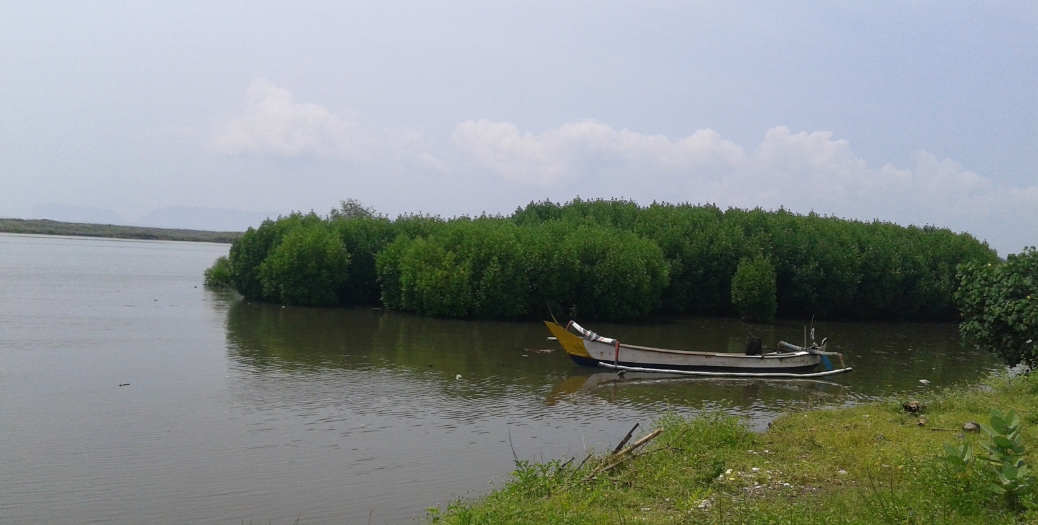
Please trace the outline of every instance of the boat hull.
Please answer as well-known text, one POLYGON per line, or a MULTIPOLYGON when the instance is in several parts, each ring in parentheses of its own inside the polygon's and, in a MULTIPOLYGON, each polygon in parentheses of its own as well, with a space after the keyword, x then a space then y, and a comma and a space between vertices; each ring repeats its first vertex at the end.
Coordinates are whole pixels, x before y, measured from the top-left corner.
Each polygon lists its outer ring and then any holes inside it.
POLYGON ((587 366, 597 366, 601 363, 630 367, 676 370, 687 370, 721 372, 788 372, 793 373, 810 371, 821 363, 822 356, 808 351, 778 352, 759 355, 749 355, 732 353, 698 352, 664 349, 625 344, 613 339, 605 338, 570 323, 582 336, 577 335, 556 323, 546 322, 547 326, 574 362, 587 366))
MULTIPOLYGON (((784 366, 780 367, 772 366, 765 367, 749 366, 754 363, 742 363, 738 366, 728 366, 693 364, 673 365, 664 365, 656 363, 645 363, 620 360, 615 363, 621 367, 634 368, 645 368, 663 370, 674 370, 720 372, 759 372, 763 373, 772 372, 803 373, 812 371, 819 365, 818 361, 812 364, 797 366, 784 366)), ((573 362, 582 366, 599 367, 601 363, 614 364, 612 360, 600 360, 570 355, 573 362)))

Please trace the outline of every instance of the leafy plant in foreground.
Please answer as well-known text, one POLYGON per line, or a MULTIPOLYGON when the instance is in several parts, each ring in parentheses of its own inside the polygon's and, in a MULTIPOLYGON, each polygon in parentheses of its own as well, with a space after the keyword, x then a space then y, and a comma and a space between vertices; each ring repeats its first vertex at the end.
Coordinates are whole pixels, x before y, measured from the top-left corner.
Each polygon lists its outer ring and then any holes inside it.
POLYGON ((969 479, 969 471, 976 459, 981 459, 988 466, 991 477, 987 487, 990 492, 1004 498, 1011 508, 1018 510, 1033 506, 1031 500, 1035 487, 1035 477, 1023 460, 1026 450, 1021 440, 1019 417, 1011 410, 1007 415, 994 410, 990 417, 990 426, 981 426, 991 440, 981 444, 987 455, 977 456, 971 444, 945 445, 946 454, 942 458, 955 469, 958 480, 963 481, 969 479))
POLYGON ((1021 441, 1019 417, 1011 411, 1007 415, 995 410, 990 417, 991 426, 982 427, 992 440, 982 445, 987 452, 987 462, 991 464, 997 477, 996 482, 991 485, 991 490, 997 494, 1004 496, 1013 508, 1019 508, 1025 500, 1024 497, 1034 491, 1035 479, 1028 466, 1024 463, 1023 456, 1026 451, 1021 441))

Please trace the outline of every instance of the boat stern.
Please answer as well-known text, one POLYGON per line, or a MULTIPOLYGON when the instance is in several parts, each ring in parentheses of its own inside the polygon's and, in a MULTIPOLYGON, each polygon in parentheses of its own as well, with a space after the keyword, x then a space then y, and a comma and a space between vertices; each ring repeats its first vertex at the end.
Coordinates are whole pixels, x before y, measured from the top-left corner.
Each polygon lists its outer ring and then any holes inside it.
POLYGON ((549 330, 569 356, 575 360, 581 362, 592 359, 590 355, 587 351, 581 338, 567 330, 562 326, 554 322, 548 321, 543 321, 549 330))

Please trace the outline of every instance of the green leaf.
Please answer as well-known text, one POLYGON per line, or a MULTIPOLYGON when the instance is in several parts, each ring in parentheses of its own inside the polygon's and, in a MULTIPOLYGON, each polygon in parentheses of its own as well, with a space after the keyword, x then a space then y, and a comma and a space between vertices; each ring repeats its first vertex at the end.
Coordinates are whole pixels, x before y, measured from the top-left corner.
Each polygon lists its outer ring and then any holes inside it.
POLYGON ((1003 436, 994 436, 993 441, 995 445, 1001 449, 1007 450, 1011 450, 1015 444, 1007 438, 1003 436))
POLYGON ((999 434, 1007 434, 1011 432, 1008 424, 1004 418, 1001 413, 996 411, 991 413, 990 419, 992 428, 999 434))

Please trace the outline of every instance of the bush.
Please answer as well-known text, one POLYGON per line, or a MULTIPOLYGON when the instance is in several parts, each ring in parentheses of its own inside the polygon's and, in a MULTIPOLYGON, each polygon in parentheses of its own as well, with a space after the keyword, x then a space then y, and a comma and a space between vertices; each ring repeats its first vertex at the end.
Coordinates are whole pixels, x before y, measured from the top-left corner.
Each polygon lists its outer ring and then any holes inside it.
POLYGON ((263 288, 264 296, 273 298, 285 304, 312 306, 324 306, 336 304, 348 277, 349 255, 339 237, 326 224, 318 223, 297 228, 288 233, 261 265, 259 273, 263 288))
POLYGON ((230 287, 233 285, 232 280, 232 272, 229 259, 225 256, 221 256, 216 259, 212 266, 204 271, 204 286, 212 288, 217 288, 230 287))
POLYGON ((970 263, 960 266, 958 277, 959 288, 955 296, 962 314, 960 332, 964 340, 981 348, 997 354, 1011 366, 1024 362, 1033 369, 1038 363, 1038 250, 1028 246, 1021 254, 1009 255, 1005 263, 970 263))
POLYGON ((761 322, 770 322, 774 320, 777 307, 776 288, 776 276, 774 266, 766 257, 759 255, 750 258, 744 258, 740 260, 731 283, 731 297, 732 303, 741 317, 747 320, 761 322))
MULTIPOLYGON (((377 277, 376 257, 393 238, 395 231, 392 223, 386 218, 352 217, 342 213, 338 217, 330 220, 331 225, 336 232, 350 256, 349 275, 344 285, 339 302, 343 304, 378 304, 380 293, 377 277)), ((343 204, 344 209, 348 208, 349 201, 343 204)))
POLYGON ((229 256, 234 288, 247 299, 256 300, 279 301, 277 297, 265 295, 260 276, 260 267, 289 231, 308 225, 320 223, 321 219, 313 213, 307 214, 294 213, 284 217, 280 217, 276 220, 266 220, 256 229, 250 228, 232 244, 229 256))

